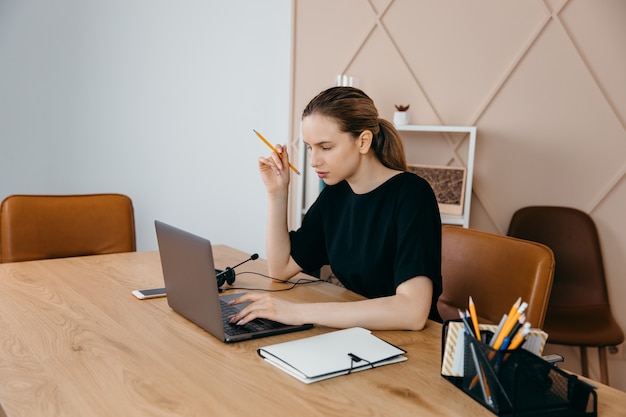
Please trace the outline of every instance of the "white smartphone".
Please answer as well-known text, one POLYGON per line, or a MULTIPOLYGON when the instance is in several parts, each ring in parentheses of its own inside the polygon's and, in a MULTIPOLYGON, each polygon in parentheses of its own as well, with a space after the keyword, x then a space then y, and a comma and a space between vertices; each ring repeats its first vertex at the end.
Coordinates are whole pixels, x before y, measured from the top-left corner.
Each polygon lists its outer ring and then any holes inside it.
POLYGON ((165 297, 166 295, 166 289, 164 288, 156 288, 152 289, 132 290, 132 294, 140 300, 160 297, 165 297))

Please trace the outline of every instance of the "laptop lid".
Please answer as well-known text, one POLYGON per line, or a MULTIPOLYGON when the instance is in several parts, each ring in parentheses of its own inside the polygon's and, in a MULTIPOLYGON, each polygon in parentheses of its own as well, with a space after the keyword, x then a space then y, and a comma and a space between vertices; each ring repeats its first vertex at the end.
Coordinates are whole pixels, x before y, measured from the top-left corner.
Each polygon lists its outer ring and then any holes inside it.
MULTIPOLYGON (((311 328, 312 325, 291 326, 267 320, 254 320, 251 324, 244 326, 238 326, 224 323, 216 277, 212 248, 210 241, 175 227, 159 221, 155 221, 156 232, 167 297, 168 305, 175 311, 224 342, 234 342, 311 328), (230 335, 225 332, 225 326, 233 327, 233 331, 240 334, 230 335)), ((231 299, 242 294, 221 296, 225 299, 231 299)), ((231 307, 242 308, 245 306, 241 305, 231 307)))

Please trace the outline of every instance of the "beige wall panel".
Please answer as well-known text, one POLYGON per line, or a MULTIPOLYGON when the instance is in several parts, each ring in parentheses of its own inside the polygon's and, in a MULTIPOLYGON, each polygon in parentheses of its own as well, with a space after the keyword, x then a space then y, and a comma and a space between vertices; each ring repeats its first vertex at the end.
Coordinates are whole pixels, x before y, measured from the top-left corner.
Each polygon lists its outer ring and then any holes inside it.
POLYGON ((476 113, 503 76, 518 53, 522 49, 545 18, 535 2, 501 2, 495 1, 477 2, 440 1, 420 2, 417 8, 415 1, 396 1, 381 20, 405 57, 408 64, 430 99, 441 120, 435 120, 423 117, 416 121, 422 124, 473 124, 476 113), (456 11, 450 14, 451 6, 456 11))
POLYGON ((621 123, 625 124, 626 106, 626 53, 622 53, 626 46, 626 1, 620 0, 601 0, 601 7, 593 1, 578 1, 570 2, 561 14, 563 26, 579 49, 582 57, 591 70, 596 81, 618 112, 615 116, 621 116, 621 123), (619 44, 623 46, 621 53, 609 45, 619 44))
POLYGON ((475 191, 490 210, 496 214, 498 230, 504 232, 514 210, 523 205, 534 204, 564 204, 587 209, 588 202, 594 200, 599 190, 623 164, 626 153, 626 135, 592 78, 573 48, 565 42, 563 32, 555 25, 548 25, 539 41, 529 51, 478 122, 480 131, 475 170, 475 191), (504 190, 508 196, 507 200, 499 197, 504 190))
POLYGON ((395 109, 393 105, 398 104, 404 105, 410 104, 409 112, 414 122, 422 117, 431 119, 435 117, 418 85, 405 82, 412 77, 409 70, 404 64, 402 58, 385 32, 379 26, 372 31, 369 38, 351 64, 345 71, 349 74, 355 74, 359 79, 359 88, 366 90, 375 102, 381 117, 392 120, 395 109))

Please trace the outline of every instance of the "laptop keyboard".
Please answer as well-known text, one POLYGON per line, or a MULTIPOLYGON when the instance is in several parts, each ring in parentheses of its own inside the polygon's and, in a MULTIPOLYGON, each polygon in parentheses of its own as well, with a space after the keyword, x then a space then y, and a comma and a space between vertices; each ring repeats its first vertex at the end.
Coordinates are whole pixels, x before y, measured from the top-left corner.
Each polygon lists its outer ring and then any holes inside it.
POLYGON ((230 317, 238 312, 236 308, 220 300, 221 304, 222 318, 224 325, 224 332, 230 336, 236 336, 238 335, 252 333, 265 330, 269 330, 285 326, 283 324, 274 321, 262 319, 256 319, 244 325, 239 325, 229 322, 229 317, 230 317))

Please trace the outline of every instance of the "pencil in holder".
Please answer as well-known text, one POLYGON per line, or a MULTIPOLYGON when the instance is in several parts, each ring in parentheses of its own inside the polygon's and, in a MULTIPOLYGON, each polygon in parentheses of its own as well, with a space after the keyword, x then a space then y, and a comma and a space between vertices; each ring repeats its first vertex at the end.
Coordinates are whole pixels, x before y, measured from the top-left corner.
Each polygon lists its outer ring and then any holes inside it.
MULTIPOLYGON (((573 375, 568 374, 540 357, 523 349, 505 350, 498 351, 489 346, 490 332, 481 332, 482 341, 465 334, 463 366, 464 372, 462 377, 443 376, 468 395, 498 416, 525 417, 558 417, 563 416, 574 417, 597 416, 597 395, 593 387, 573 375)), ((444 323, 443 335, 445 343, 447 323, 444 323)))

